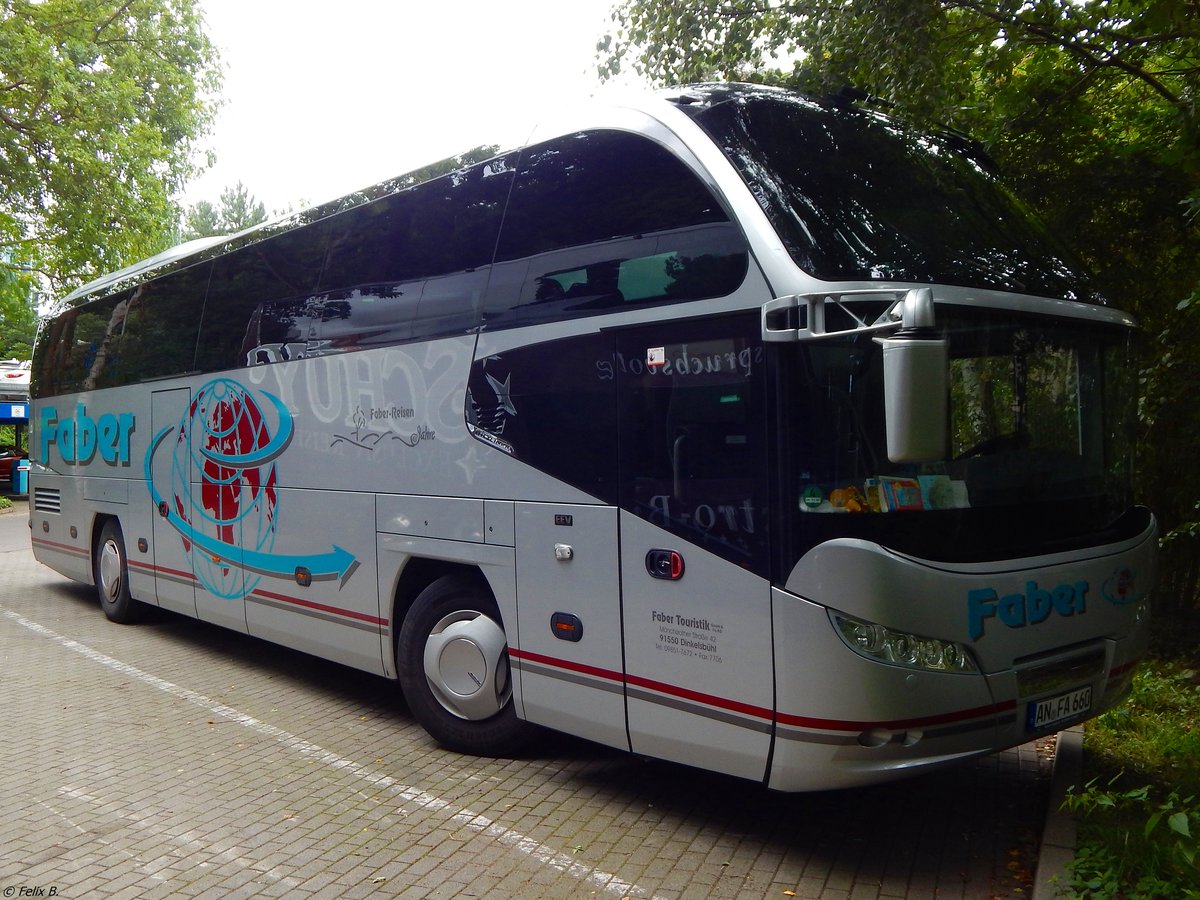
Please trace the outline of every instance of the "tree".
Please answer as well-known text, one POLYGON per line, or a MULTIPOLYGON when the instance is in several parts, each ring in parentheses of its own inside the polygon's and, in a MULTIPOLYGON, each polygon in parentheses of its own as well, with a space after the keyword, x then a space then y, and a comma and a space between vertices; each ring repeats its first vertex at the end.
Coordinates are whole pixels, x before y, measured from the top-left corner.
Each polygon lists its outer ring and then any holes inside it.
POLYGON ((71 285, 163 249, 173 230, 175 215, 171 198, 193 172, 194 143, 211 124, 220 77, 216 53, 205 34, 196 0, 5 0, 0 3, 0 267, 22 278, 41 279, 57 295, 71 285))
POLYGON ((1016 191, 1093 266, 1102 292, 1140 316, 1146 340, 1141 405, 1143 436, 1138 488, 1170 534, 1159 597, 1167 605, 1192 605, 1200 582, 1199 468, 1178 466, 1200 442, 1200 417, 1191 396, 1200 377, 1200 345, 1193 339, 1200 322, 1200 112, 1200 3, 1194 0, 625 0, 614 12, 614 28, 597 46, 601 75, 611 76, 630 66, 655 81, 673 83, 717 78, 777 82, 822 95, 853 84, 911 120, 967 131, 984 144, 1016 191))
POLYGON ((208 236, 232 234, 262 223, 269 217, 263 203, 256 200, 240 180, 235 187, 224 189, 221 194, 218 207, 207 201, 201 201, 189 207, 183 215, 179 238, 184 241, 208 236))
POLYGON ((30 359, 37 326, 37 314, 32 301, 37 295, 27 274, 13 271, 0 267, 0 360, 16 358, 23 360, 30 359))

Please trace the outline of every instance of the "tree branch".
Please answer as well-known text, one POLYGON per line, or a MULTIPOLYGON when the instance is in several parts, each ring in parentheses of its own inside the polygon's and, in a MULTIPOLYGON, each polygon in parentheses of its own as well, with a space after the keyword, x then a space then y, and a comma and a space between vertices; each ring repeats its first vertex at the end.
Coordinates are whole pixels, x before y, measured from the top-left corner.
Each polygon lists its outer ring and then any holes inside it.
MULTIPOLYGON (((945 8, 965 10, 990 20, 1017 34, 1023 33, 1040 38, 1043 43, 1055 46, 1098 68, 1115 68, 1144 83, 1175 107, 1181 108, 1185 105, 1180 97, 1151 72, 1143 67, 1128 61, 1113 50, 1078 41, 1043 22, 1032 21, 1017 14, 1009 15, 988 7, 983 3, 966 0, 939 0, 945 8)), ((1134 40, 1129 46, 1140 46, 1140 40, 1134 40)), ((1091 34, 1097 33, 1088 27, 1085 32, 1091 34)))

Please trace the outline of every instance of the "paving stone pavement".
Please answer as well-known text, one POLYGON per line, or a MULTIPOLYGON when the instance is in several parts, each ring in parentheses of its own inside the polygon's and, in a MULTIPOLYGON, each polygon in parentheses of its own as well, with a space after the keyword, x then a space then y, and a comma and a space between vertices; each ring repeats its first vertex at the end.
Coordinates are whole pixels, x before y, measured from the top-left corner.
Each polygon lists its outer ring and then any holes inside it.
POLYGON ((755 784, 637 758, 562 736, 547 735, 524 759, 481 759, 444 752, 413 722, 394 683, 158 610, 138 626, 116 626, 104 620, 90 590, 35 563, 28 548, 27 510, 0 514, 0 897, 509 897, 533 898, 620 897, 983 898, 1029 896, 1052 769, 1051 759, 1032 744, 911 781, 847 791, 799 795, 771 794, 755 784))

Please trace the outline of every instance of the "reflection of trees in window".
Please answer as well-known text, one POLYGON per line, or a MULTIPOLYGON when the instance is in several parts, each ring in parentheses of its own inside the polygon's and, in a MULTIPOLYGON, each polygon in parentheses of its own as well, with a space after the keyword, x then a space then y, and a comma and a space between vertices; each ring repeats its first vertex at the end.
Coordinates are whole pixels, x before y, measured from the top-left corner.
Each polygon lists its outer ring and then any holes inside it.
MULTIPOLYGON (((294 304, 303 305, 317 291, 317 282, 328 245, 328 224, 319 222, 298 230, 290 231, 242 248, 215 261, 200 334, 196 365, 200 371, 214 371, 248 364, 247 349, 279 339, 260 337, 263 327, 260 309, 270 307, 267 315, 277 317, 265 325, 270 334, 291 330, 282 318, 303 315, 294 304)), ((296 332, 305 330, 296 322, 296 332)))
POLYGON ((490 264, 512 175, 511 163, 501 159, 456 172, 348 210, 331 220, 334 235, 322 280, 322 290, 344 289, 367 284, 401 283, 484 267, 490 264))
POLYGON ((956 456, 992 437, 1011 432, 1012 426, 1013 381, 1011 359, 994 357, 977 357, 953 360, 952 367, 951 400, 952 420, 952 453, 956 456))
POLYGON ((1008 354, 958 358, 952 361, 951 402, 952 434, 952 453, 956 456, 999 439, 1008 438, 1001 446, 1010 449, 1031 448, 1052 449, 1075 454, 1080 453, 1080 397, 1079 358, 1075 348, 1059 344, 1044 336, 1034 337, 1024 331, 1011 335, 1008 354))
POLYGON ((125 292, 119 295, 100 301, 95 311, 100 319, 105 319, 104 307, 109 307, 104 327, 104 334, 96 343, 89 362, 85 361, 86 369, 79 389, 87 390, 121 383, 121 358, 119 348, 129 307, 130 292, 125 292))
POLYGON ((497 256, 498 261, 515 259, 569 246, 576 246, 707 223, 728 221, 726 215, 708 189, 671 152, 647 139, 622 132, 601 131, 576 134, 528 149, 522 157, 497 256))
POLYGON ((664 271, 670 281, 666 284, 664 295, 673 300, 698 299, 714 295, 714 289, 724 288, 722 293, 731 291, 739 285, 744 277, 747 265, 745 254, 730 253, 721 255, 707 254, 696 256, 673 255, 665 260, 664 271))
POLYGON ((314 337, 318 353, 343 352, 395 344, 411 339, 413 322, 422 288, 422 283, 369 285, 349 290, 335 291, 320 298, 314 337))
POLYGON ((146 283, 134 291, 130 299, 124 334, 121 343, 121 383, 165 377, 192 371, 196 354, 197 335, 212 265, 208 263, 191 267, 146 283))
POLYGON ((488 327, 507 327, 598 313, 635 303, 676 302, 728 295, 742 283, 749 261, 743 237, 706 186, 682 161, 648 138, 620 131, 581 132, 528 149, 521 159, 497 252, 498 269, 491 285, 486 319, 488 327))

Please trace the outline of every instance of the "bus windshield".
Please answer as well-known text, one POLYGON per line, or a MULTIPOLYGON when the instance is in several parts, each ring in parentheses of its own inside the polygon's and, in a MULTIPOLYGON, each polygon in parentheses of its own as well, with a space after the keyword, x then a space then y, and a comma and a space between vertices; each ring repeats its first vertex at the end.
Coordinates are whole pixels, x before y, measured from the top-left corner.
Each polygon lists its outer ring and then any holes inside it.
POLYGON ((950 443, 945 458, 934 463, 896 464, 888 460, 884 430, 882 350, 869 336, 809 342, 799 347, 791 366, 786 445, 794 474, 795 529, 810 546, 837 533, 872 537, 893 548, 920 552, 932 559, 980 559, 1095 538, 1130 509, 1135 383, 1129 328, 1080 324, 1076 321, 941 305, 937 311, 950 349, 950 443))
POLYGON ((722 101, 723 94, 715 91, 710 106, 685 107, 735 166, 767 214, 798 267, 821 280, 885 280, 949 284, 1092 302, 1099 300, 1068 253, 1037 225, 990 173, 988 161, 965 138, 919 132, 885 116, 856 108, 823 106, 796 95, 746 87, 722 101))

